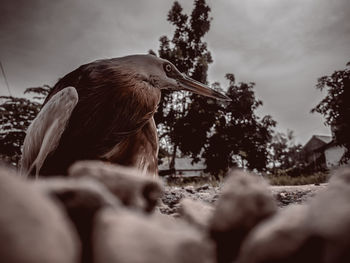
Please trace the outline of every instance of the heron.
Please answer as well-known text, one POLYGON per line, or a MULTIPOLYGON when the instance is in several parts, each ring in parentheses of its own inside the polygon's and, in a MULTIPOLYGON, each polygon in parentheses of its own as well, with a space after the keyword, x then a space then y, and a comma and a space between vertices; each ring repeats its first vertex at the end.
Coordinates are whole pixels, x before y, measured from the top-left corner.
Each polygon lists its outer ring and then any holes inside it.
POLYGON ((27 130, 22 150, 22 155, 20 163, 20 171, 22 175, 47 176, 66 175, 69 166, 78 160, 100 160, 121 165, 134 167, 144 173, 157 175, 158 171, 157 159, 159 147, 156 125, 153 117, 160 101, 162 90, 186 90, 201 95, 221 100, 230 100, 227 96, 218 92, 180 72, 171 62, 153 55, 143 55, 139 54, 109 59, 98 60, 81 66, 59 80, 54 86, 46 98, 40 111, 27 130))

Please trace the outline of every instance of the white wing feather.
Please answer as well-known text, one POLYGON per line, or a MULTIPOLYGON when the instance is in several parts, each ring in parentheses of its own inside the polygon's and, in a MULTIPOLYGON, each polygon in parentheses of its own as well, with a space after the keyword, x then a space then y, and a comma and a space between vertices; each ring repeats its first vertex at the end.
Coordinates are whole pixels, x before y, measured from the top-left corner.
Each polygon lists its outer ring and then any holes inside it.
POLYGON ((78 101, 78 95, 76 89, 73 87, 67 87, 55 94, 44 106, 28 128, 24 142, 22 152, 22 157, 20 163, 20 174, 27 177, 34 167, 35 169, 35 174, 38 178, 38 174, 48 154, 56 149, 70 117, 78 101))

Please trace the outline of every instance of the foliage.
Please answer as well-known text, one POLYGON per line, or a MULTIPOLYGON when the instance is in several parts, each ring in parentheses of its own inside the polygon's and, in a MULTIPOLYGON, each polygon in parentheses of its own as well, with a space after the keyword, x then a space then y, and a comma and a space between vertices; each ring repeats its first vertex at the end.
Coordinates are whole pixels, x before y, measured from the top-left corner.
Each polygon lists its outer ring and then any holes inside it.
MULTIPOLYGON (((200 156, 204 158, 209 172, 213 174, 222 174, 230 167, 236 165, 238 160, 241 166, 246 166, 251 169, 264 170, 267 162, 267 144, 270 139, 271 128, 276 124, 269 115, 261 119, 255 114, 255 110, 263 103, 255 98, 253 83, 243 83, 235 84, 235 78, 233 74, 227 74, 226 77, 230 83, 227 94, 233 101, 228 103, 193 94, 183 93, 166 94, 162 99, 161 104, 155 117, 161 139, 171 144, 172 160, 169 168, 173 169, 177 151, 192 157, 196 162, 200 156)), ((190 17, 184 13, 179 3, 175 2, 168 14, 168 21, 174 25, 175 29, 171 42, 167 36, 160 37, 160 47, 158 52, 161 57, 169 60, 182 72, 203 83, 207 83, 207 73, 209 64, 212 63, 212 58, 206 44, 202 39, 209 30, 211 20, 209 16, 210 8, 204 0, 194 0, 194 8, 190 17)), ((219 83, 214 83, 212 87, 223 92, 219 83)))
POLYGON ((27 88, 24 92, 24 94, 36 94, 34 95, 33 95, 33 99, 36 100, 43 101, 49 93, 51 89, 51 87, 49 85, 45 84, 43 86, 33 87, 27 88))
POLYGON ((340 145, 346 147, 346 152, 343 158, 343 161, 350 159, 350 102, 350 61, 344 70, 335 71, 331 76, 324 76, 318 79, 316 87, 321 91, 326 90, 328 95, 315 107, 310 112, 317 112, 323 115, 326 119, 325 123, 331 127, 334 133, 336 145, 340 145))
POLYGON ((37 99, 43 99, 44 96, 48 94, 50 87, 46 85, 42 87, 35 87, 26 89, 25 93, 35 94, 34 100, 9 96, 1 96, 0 113, 0 143, 1 147, 0 152, 0 158, 5 161, 14 164, 12 165, 17 165, 21 154, 21 149, 25 136, 25 132, 31 122, 36 116, 40 110, 41 104, 37 99))
MULTIPOLYGON (((175 1, 172 7, 168 14, 167 20, 176 27, 171 41, 166 35, 160 38, 159 56, 170 61, 182 72, 199 81, 207 83, 207 76, 208 64, 212 62, 211 54, 207 49, 207 44, 202 40, 203 36, 207 33, 210 27, 210 20, 209 15, 210 9, 204 0, 196 0, 190 17, 186 14, 184 14, 181 5, 175 1)), ((159 106, 158 111, 155 115, 155 120, 158 126, 161 141, 164 140, 173 146, 169 149, 172 153, 172 160, 170 169, 174 167, 176 154, 180 143, 183 147, 182 139, 189 138, 184 134, 189 129, 195 131, 199 127, 187 121, 186 115, 191 109, 198 108, 198 104, 203 103, 198 97, 194 96, 189 97, 187 92, 176 92, 174 93, 167 93, 163 94, 161 102, 159 106), (189 128, 184 130, 183 127, 189 128)), ((202 127, 202 134, 206 134, 210 127, 202 127)), ((151 50, 150 53, 155 54, 151 50)), ((197 149, 202 147, 197 146, 197 149)))
MULTIPOLYGON (((261 118, 256 115, 256 109, 262 105, 262 101, 255 99, 254 83, 236 83, 234 74, 226 74, 229 84, 227 94, 233 102, 223 102, 183 92, 168 93, 164 94, 155 117, 161 140, 172 146, 159 152, 164 156, 171 152, 172 157, 171 168, 175 165, 175 157, 178 152, 191 156, 196 161, 200 157, 204 158, 209 172, 216 175, 225 173, 228 168, 237 165, 261 171, 265 170, 268 159, 268 144, 271 138, 272 129, 276 123, 269 115, 261 118)), ((210 9, 205 0, 195 0, 191 15, 184 14, 180 4, 175 1, 166 19, 175 27, 174 34, 171 40, 166 35, 160 38, 159 56, 169 60, 182 72, 203 83, 207 83, 207 73, 209 64, 213 62, 211 55, 203 38, 210 28, 210 9)), ((1 150, 1 156, 8 158, 15 164, 18 160, 26 129, 39 110, 41 103, 37 100, 42 100, 44 95, 48 94, 49 86, 28 88, 25 93, 33 93, 37 95, 31 100, 22 98, 2 97, 3 101, 1 105, 1 144, 5 146, 1 150)), ((222 91, 220 84, 216 83, 212 87, 222 91)), ((155 55, 154 51, 149 52, 155 55)))
POLYGON ((319 184, 328 182, 329 178, 329 174, 324 172, 321 172, 317 173, 313 173, 315 174, 305 176, 301 175, 297 177, 294 177, 286 175, 268 175, 267 178, 271 185, 300 185, 315 184, 319 184))
POLYGON ((298 172, 301 165, 303 165, 303 157, 301 152, 302 150, 302 145, 294 143, 294 137, 293 132, 289 130, 286 134, 280 132, 276 132, 273 137, 269 145, 269 161, 272 166, 269 171, 274 174, 279 173, 285 173, 291 176, 297 176, 296 172, 298 172))
POLYGON ((216 174, 220 171, 227 171, 228 168, 238 165, 239 161, 241 167, 246 167, 250 169, 254 169, 261 171, 265 170, 267 162, 267 145, 271 138, 272 129, 276 123, 270 116, 260 118, 255 114, 255 110, 262 105, 262 101, 255 99, 254 87, 254 83, 242 83, 236 84, 235 79, 233 74, 227 74, 226 77, 229 81, 229 86, 227 95, 233 100, 219 110, 224 114, 219 117, 215 124, 213 134, 209 137, 207 146, 203 155, 206 161, 208 173, 216 174))
POLYGON ((165 184, 168 186, 174 186, 181 187, 192 186, 196 188, 200 187, 204 185, 208 185, 212 187, 218 187, 222 185, 223 179, 223 177, 217 177, 211 176, 208 174, 202 174, 201 176, 195 177, 166 177, 165 180, 165 184))

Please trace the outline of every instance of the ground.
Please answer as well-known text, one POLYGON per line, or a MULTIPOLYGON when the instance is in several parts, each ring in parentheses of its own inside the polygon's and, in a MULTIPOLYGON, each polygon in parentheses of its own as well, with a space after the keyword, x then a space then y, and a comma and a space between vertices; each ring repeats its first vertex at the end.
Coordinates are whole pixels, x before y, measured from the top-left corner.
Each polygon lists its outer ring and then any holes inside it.
MULTIPOLYGON (((158 207, 162 213, 176 216, 178 212, 179 205, 179 201, 183 198, 190 198, 195 200, 199 200, 210 203, 214 203, 219 198, 221 186, 214 187, 208 184, 204 184, 204 185, 196 187, 192 186, 185 186, 181 187, 177 186, 165 186, 165 193, 162 199, 163 204, 158 207)), ((300 204, 312 198, 317 192, 322 191, 326 188, 327 184, 323 184, 319 185, 312 185, 290 186, 270 186, 270 190, 274 197, 279 207, 283 207, 291 204, 296 203, 300 204)))

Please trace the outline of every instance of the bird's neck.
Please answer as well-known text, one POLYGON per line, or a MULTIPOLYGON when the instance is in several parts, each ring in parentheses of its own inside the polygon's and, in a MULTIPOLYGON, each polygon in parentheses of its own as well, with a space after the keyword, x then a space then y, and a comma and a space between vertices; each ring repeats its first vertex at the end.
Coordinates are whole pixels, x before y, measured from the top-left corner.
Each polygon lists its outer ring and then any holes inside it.
POLYGON ((119 143, 113 147, 110 151, 103 155, 102 158, 111 162, 120 164, 122 165, 134 167, 144 172, 154 175, 158 175, 158 138, 156 126, 153 117, 146 122, 146 124, 140 130, 124 139, 119 143))

